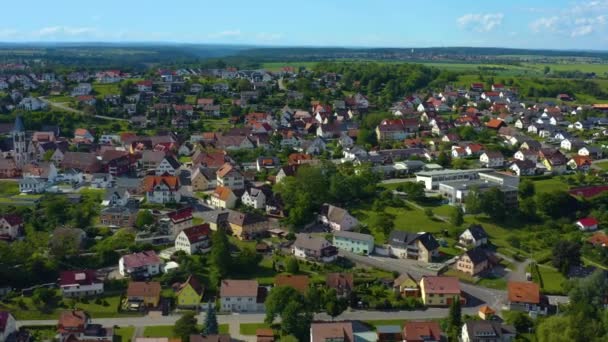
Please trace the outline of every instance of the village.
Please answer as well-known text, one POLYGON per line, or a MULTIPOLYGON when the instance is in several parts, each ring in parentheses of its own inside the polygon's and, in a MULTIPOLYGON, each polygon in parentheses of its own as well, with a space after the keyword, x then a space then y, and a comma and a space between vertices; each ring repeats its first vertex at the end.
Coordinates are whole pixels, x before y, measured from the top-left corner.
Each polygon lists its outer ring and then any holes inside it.
POLYGON ((399 100, 387 102, 356 78, 357 70, 330 64, 323 67, 343 72, 285 66, 273 71, 239 69, 234 67, 157 69, 142 74, 114 70, 34 73, 28 64, 3 64, 0 84, 2 116, 0 216, 0 295, 0 340, 28 341, 44 332, 61 341, 173 341, 180 317, 199 317, 205 332, 188 334, 189 341, 282 340, 285 335, 310 336, 310 341, 510 341, 530 333, 535 321, 558 313, 571 302, 563 285, 570 279, 605 279, 608 237, 603 231, 608 222, 605 150, 608 144, 608 104, 578 103, 574 94, 560 93, 553 100, 539 101, 520 95, 518 88, 488 80, 461 86, 451 83, 398 94, 399 100), (68 119, 48 122, 63 113, 68 119))

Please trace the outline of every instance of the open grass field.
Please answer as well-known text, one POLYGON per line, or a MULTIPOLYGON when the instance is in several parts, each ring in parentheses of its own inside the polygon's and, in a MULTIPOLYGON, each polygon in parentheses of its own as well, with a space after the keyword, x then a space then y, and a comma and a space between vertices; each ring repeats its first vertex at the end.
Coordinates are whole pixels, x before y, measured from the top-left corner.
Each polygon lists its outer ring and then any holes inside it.
POLYGON ((93 89, 97 94, 98 96, 103 97, 107 95, 120 95, 120 83, 102 84, 98 83, 94 83, 93 85, 93 89))
POLYGON ((303 67, 309 69, 313 67, 313 66, 317 64, 317 62, 306 62, 302 61, 304 62, 274 62, 264 63, 262 64, 262 68, 269 71, 280 71, 282 68, 287 66, 296 68, 297 69, 301 67, 303 67))
POLYGON ((19 194, 19 186, 18 182, 14 181, 0 181, 0 196, 11 196, 19 194))
POLYGON ((552 179, 534 180, 535 188, 537 193, 549 192, 557 190, 569 190, 569 185, 558 178, 550 178, 552 179))
POLYGON ((267 324, 263 323, 242 323, 239 328, 240 334, 245 335, 256 335, 256 331, 257 329, 266 328, 271 328, 271 326, 267 324))
POLYGON ((598 163, 593 164, 598 167, 599 167, 604 170, 608 170, 608 162, 602 162, 598 163))
MULTIPOLYGON (((173 326, 169 325, 170 326, 149 326, 144 329, 144 337, 154 337, 152 338, 163 337, 174 338, 173 326)), ((224 334, 229 332, 229 324, 219 324, 219 333, 224 334)), ((203 326, 199 324, 198 327, 199 330, 202 330, 203 326)))
POLYGON ((122 327, 115 329, 114 330, 114 335, 115 337, 114 342, 131 342, 132 337, 135 329, 132 325, 127 327, 122 327))
MULTIPOLYGON (((22 320, 45 319, 57 319, 61 311, 68 309, 66 308, 53 307, 41 310, 33 302, 31 297, 15 298, 10 304, 4 303, 0 304, 0 310, 7 310, 13 313, 16 319, 22 320), (20 298, 23 305, 20 305, 20 298)), ((119 313, 118 308, 120 296, 101 297, 107 302, 107 305, 99 304, 95 304, 95 299, 90 299, 88 303, 76 302, 75 307, 86 311, 93 317, 98 318, 121 317, 125 317, 140 316, 136 313, 119 313)))

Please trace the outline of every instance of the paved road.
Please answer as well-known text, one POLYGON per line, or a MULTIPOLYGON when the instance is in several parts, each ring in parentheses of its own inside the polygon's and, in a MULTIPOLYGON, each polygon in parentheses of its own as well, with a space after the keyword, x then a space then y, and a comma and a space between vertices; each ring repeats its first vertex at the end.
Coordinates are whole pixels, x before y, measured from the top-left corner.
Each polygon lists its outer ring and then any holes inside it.
MULTIPOLYGON (((445 308, 429 308, 425 310, 409 311, 366 311, 358 310, 346 311, 334 320, 375 320, 398 319, 408 320, 417 319, 428 319, 441 318, 447 316, 449 309, 445 308)), ((101 324, 105 326, 128 326, 141 327, 169 325, 173 325, 180 317, 180 315, 165 316, 151 317, 152 316, 138 317, 108 318, 93 319, 93 323, 101 324)), ((238 325, 242 323, 260 323, 264 322, 265 314, 259 313, 252 314, 242 314, 218 315, 218 323, 223 324, 238 325)), ((57 325, 57 320, 22 320, 17 322, 17 326, 32 326, 53 325, 57 325)), ((315 315, 315 320, 332 320, 328 315, 323 313, 315 315)), ((463 308, 463 313, 468 314, 474 314, 477 312, 475 308, 463 308)), ((198 317, 198 322, 204 322, 205 313, 201 313, 198 317)))

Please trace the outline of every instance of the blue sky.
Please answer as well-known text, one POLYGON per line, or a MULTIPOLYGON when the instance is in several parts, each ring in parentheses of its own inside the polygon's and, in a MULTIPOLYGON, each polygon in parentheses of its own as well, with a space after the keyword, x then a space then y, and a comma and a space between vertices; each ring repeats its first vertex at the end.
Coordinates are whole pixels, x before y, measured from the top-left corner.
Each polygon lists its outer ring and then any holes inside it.
POLYGON ((94 41, 119 42, 175 42, 305 46, 425 47, 432 46, 489 46, 527 48, 575 49, 608 50, 608 0, 544 0, 478 1, 430 0, 422 1, 400 0, 217 0, 175 0, 171 1, 107 0, 99 1, 53 0, 22 0, 3 3, 3 15, 0 24, 0 42, 71 42, 94 41))

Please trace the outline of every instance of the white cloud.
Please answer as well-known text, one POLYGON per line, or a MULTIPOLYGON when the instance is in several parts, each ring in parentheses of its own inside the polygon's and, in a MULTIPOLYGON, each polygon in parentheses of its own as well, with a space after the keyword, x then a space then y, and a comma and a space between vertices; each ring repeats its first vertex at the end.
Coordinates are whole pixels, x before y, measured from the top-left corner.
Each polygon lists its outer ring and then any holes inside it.
POLYGON ((547 31, 551 31, 553 32, 557 30, 557 26, 560 19, 559 17, 555 16, 547 18, 543 17, 538 19, 534 21, 530 24, 530 28, 535 32, 547 31))
POLYGON ((492 30, 501 24, 505 14, 499 13, 491 13, 481 14, 469 13, 457 18, 457 22, 460 27, 467 29, 472 29, 478 32, 488 32, 492 30))
POLYGON ((259 42, 273 42, 279 40, 283 37, 283 35, 279 33, 270 33, 262 32, 255 35, 255 40, 259 42))
POLYGON ((593 27, 590 25, 584 25, 586 26, 581 26, 575 27, 573 31, 571 33, 571 37, 575 37, 584 36, 591 34, 593 31, 593 27))
POLYGON ((71 37, 76 36, 89 35, 97 32, 95 29, 87 27, 80 27, 58 26, 52 26, 50 27, 45 27, 33 32, 33 36, 40 37, 51 37, 53 36, 58 37, 69 36, 71 37))

